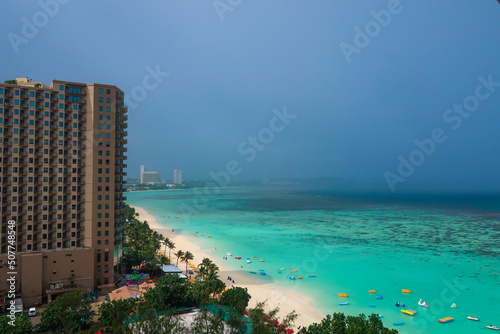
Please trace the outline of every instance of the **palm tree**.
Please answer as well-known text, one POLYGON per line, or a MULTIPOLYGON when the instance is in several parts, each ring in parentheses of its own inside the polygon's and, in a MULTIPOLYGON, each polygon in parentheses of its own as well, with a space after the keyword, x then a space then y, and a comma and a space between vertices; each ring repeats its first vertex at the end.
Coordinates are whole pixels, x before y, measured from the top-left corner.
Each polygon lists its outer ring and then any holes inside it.
POLYGON ((210 268, 213 264, 213 262, 208 258, 203 258, 202 262, 198 265, 201 269, 202 267, 206 269, 210 268))
POLYGON ((5 83, 3 84, 17 85, 17 80, 7 80, 3 82, 5 83))
POLYGON ((189 260, 193 260, 194 259, 194 255, 189 251, 185 251, 187 252, 184 255, 184 259, 183 259, 186 263, 186 276, 188 272, 187 270, 188 262, 189 260))
POLYGON ((177 262, 176 266, 178 266, 179 259, 183 256, 184 256, 184 252, 182 250, 178 250, 177 253, 173 254, 177 256, 177 262))
POLYGON ((175 249, 175 243, 172 241, 168 239, 165 242, 167 247, 169 248, 169 261, 171 261, 171 250, 174 249, 175 249))

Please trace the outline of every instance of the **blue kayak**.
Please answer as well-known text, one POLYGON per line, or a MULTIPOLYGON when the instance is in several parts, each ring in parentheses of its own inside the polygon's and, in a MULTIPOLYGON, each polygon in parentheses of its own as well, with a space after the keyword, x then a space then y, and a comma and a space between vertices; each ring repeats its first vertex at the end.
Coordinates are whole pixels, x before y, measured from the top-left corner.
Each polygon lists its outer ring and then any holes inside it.
POLYGON ((397 322, 393 323, 393 325, 402 325, 405 323, 403 322, 397 322))

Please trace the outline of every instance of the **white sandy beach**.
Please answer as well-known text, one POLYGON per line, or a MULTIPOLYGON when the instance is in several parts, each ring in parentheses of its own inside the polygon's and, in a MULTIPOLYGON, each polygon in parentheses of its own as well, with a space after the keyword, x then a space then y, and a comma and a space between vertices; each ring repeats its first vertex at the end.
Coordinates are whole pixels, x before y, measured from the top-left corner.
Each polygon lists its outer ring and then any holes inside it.
MULTIPOLYGON (((195 259, 190 262, 197 264, 201 263, 202 259, 206 257, 210 259, 220 267, 220 279, 225 282, 229 289, 233 284, 226 280, 227 276, 231 276, 235 282, 234 286, 243 287, 248 288, 248 292, 252 297, 248 307, 252 307, 257 303, 267 300, 267 311, 279 306, 279 318, 283 319, 286 315, 294 310, 298 315, 294 327, 307 326, 315 322, 320 322, 322 317, 311 305, 311 299, 293 292, 282 289, 271 283, 262 283, 261 281, 240 273, 232 271, 224 266, 224 262, 202 251, 200 246, 186 236, 175 233, 170 229, 159 224, 155 217, 142 208, 131 205, 139 215, 139 220, 148 222, 149 226, 174 242, 176 249, 172 251, 172 263, 177 263, 176 258, 173 254, 178 250, 189 251, 193 253, 195 259)), ((179 269, 186 270, 185 263, 179 263, 179 269)))

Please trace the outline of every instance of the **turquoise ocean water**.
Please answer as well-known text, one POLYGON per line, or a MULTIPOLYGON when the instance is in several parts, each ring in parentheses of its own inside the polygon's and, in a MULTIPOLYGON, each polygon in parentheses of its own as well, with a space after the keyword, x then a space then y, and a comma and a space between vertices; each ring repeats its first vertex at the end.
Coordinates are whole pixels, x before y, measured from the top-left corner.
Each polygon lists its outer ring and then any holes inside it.
POLYGON ((391 198, 368 196, 338 195, 325 190, 260 187, 222 188, 217 196, 205 196, 201 190, 162 191, 127 193, 129 204, 143 207, 157 218, 160 223, 188 236, 201 245, 204 251, 221 258, 230 250, 233 258, 224 263, 231 268, 256 277, 249 272, 264 269, 268 275, 257 277, 266 281, 278 283, 280 287, 313 297, 315 307, 321 315, 340 311, 350 315, 378 313, 383 315, 383 321, 386 326, 398 329, 400 333, 484 333, 488 324, 500 325, 500 213, 500 196, 402 196, 391 198), (395 302, 401 302, 418 313, 413 317, 401 313, 395 302), (452 316, 456 321, 440 324, 437 319, 452 316), (429 308, 419 307, 417 303, 420 298, 430 304, 429 308), (367 290, 375 290, 384 297, 379 300, 367 290), (480 318, 479 323, 465 318, 469 315, 480 318), (411 289, 411 294, 402 294, 401 289, 411 289), (289 277, 293 275, 304 279, 291 281, 289 277), (338 293, 347 293, 350 297, 340 298, 338 293), (403 326, 392 326, 399 321, 405 322, 403 326), (235 256, 242 256, 242 261, 233 260, 235 256), (245 263, 248 257, 252 258, 252 264, 245 263), (205 236, 194 237, 186 232, 205 236), (338 306, 347 300, 350 305, 338 306), (456 302, 457 308, 449 307, 456 302))

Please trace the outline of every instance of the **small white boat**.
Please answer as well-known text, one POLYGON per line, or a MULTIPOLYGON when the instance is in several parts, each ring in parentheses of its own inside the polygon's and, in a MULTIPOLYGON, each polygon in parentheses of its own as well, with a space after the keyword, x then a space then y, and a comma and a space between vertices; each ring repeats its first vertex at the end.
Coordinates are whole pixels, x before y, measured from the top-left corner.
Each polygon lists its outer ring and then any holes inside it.
POLYGON ((489 326, 485 326, 489 329, 496 330, 500 330, 500 328, 496 326, 490 325, 489 326))
POLYGON ((227 256, 231 256, 232 255, 231 252, 227 252, 227 256))
POLYGON ((475 317, 469 316, 468 315, 467 319, 475 321, 479 321, 479 319, 475 317))
POLYGON ((252 263, 251 262, 250 258, 247 258, 246 262, 248 263, 252 263))
POLYGON ((449 307, 453 308, 456 308, 458 306, 454 303, 451 303, 453 304, 449 307))

